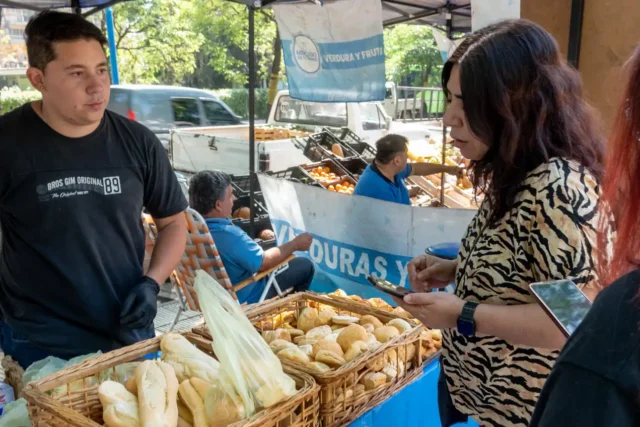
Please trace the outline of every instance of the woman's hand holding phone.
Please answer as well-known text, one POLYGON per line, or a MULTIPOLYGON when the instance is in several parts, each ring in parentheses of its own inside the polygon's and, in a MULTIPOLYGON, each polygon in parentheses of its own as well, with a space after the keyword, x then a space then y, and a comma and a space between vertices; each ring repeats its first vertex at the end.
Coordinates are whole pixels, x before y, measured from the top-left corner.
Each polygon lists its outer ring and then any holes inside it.
POLYGON ((408 269, 409 281, 412 287, 415 292, 429 292, 433 289, 444 288, 454 281, 457 265, 457 260, 447 260, 429 255, 421 255, 414 258, 408 265, 408 269))

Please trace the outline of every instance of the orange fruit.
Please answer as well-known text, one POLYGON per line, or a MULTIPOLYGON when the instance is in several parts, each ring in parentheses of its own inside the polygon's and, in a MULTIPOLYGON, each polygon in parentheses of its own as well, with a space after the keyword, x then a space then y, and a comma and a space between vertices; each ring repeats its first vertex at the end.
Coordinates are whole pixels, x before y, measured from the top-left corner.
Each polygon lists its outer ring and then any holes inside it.
POLYGON ((330 191, 331 191, 335 192, 336 190, 334 186, 333 185, 329 185, 327 189, 330 191))
POLYGON ((329 167, 325 167, 324 170, 324 172, 328 173, 332 172, 331 171, 329 167))

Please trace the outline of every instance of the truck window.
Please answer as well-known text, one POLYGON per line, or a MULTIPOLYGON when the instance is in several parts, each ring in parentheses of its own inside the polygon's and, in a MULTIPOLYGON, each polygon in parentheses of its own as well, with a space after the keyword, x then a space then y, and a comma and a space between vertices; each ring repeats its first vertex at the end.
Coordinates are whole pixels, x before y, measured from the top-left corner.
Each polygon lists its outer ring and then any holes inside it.
POLYGON ((174 115, 174 122, 176 126, 201 126, 200 114, 197 101, 198 100, 191 98, 172 98, 171 103, 174 115))
POLYGON ((303 101, 294 99, 288 96, 280 96, 275 114, 275 120, 279 122, 295 124, 315 126, 344 127, 348 125, 346 103, 322 103, 303 101))
POLYGON ((219 103, 213 100, 201 99, 202 104, 204 108, 204 113, 207 126, 208 125, 217 125, 233 123, 234 119, 232 115, 219 103))
POLYGON ((121 115, 127 117, 129 106, 129 92, 124 90, 118 89, 111 89, 110 99, 107 108, 111 111, 121 115))
POLYGON ((373 103, 361 103, 360 106, 360 117, 362 124, 364 130, 379 130, 384 128, 384 120, 381 119, 378 109, 377 105, 373 103))

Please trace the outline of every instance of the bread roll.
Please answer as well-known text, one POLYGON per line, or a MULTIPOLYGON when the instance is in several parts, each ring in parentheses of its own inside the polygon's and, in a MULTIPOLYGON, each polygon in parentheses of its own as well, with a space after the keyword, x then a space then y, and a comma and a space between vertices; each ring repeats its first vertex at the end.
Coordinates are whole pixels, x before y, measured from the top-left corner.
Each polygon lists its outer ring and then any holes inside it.
POLYGON ((177 398, 178 388, 178 381, 174 370, 171 365, 158 361, 145 361, 136 369, 135 374, 139 399, 139 407, 141 427, 176 427, 178 420, 177 398))
POLYGON ((201 398, 203 401, 207 392, 213 385, 213 384, 198 378, 193 378, 189 380, 189 381, 201 398))
POLYGON ((307 363, 307 367, 316 371, 319 373, 323 373, 327 372, 331 370, 331 367, 324 363, 315 361, 317 362, 312 362, 308 364, 307 363))
POLYGON ((204 402, 189 380, 186 380, 179 385, 179 395, 181 400, 188 409, 192 415, 194 427, 208 427, 208 422, 204 407, 204 402))
POLYGON ((387 376, 383 373, 368 373, 363 377, 362 382, 364 385, 366 390, 372 390, 385 384, 387 380, 387 376))
POLYGON ((391 326, 396 328, 399 332, 401 334, 402 334, 413 329, 411 325, 406 321, 402 319, 394 319, 387 323, 387 326, 391 326))
POLYGON ((352 344, 357 341, 363 341, 367 342, 368 338, 366 330, 361 326, 356 324, 352 324, 343 329, 337 339, 337 342, 345 352, 348 351, 352 344))
POLYGON ((338 343, 331 340, 324 339, 317 342, 313 347, 312 351, 311 356, 315 358, 318 352, 324 350, 330 351, 340 356, 343 356, 343 350, 338 343))
POLYGON ((325 308, 321 310, 320 311, 316 320, 316 326, 319 326, 330 325, 331 322, 334 316, 337 316, 337 314, 333 309, 329 308, 325 308))
POLYGON ((308 307, 303 309, 298 318, 297 328, 306 333, 312 329, 316 326, 316 320, 318 317, 318 313, 315 308, 308 307))
POLYGON ((135 375, 129 378, 125 384, 125 387, 127 391, 128 391, 137 397, 138 392, 137 391, 137 387, 135 375))
POLYGON ((135 395, 127 391, 123 385, 117 382, 111 381, 105 381, 100 386, 98 390, 99 399, 103 407, 103 418, 107 427, 141 427, 138 405, 138 400, 135 395))
POLYGON ((245 416, 244 406, 239 396, 235 395, 234 396, 226 395, 219 387, 212 387, 207 393, 204 401, 205 411, 210 427, 226 427, 230 424, 242 420, 245 416))
POLYGON ((362 341, 356 341, 345 354, 344 357, 347 362, 349 362, 355 359, 362 354, 368 351, 368 344, 362 341))
POLYGON ((183 418, 179 416, 178 421, 177 427, 193 427, 193 424, 183 418))
POLYGON ((255 392, 255 398, 259 407, 266 408, 270 407, 296 394, 296 387, 295 382, 292 378, 285 374, 283 374, 278 376, 276 380, 266 383, 255 392))
POLYGON ((220 366, 217 360, 198 349, 183 336, 176 333, 166 333, 161 342, 162 360, 171 365, 174 369, 177 377, 180 382, 195 377, 213 383, 218 379, 220 366))
POLYGON ((332 322, 337 325, 348 325, 357 323, 360 319, 356 317, 343 315, 344 316, 335 316, 332 318, 332 322))
POLYGON ((374 329, 384 326, 382 322, 377 318, 371 315, 365 315, 360 318, 359 324, 363 326, 367 324, 372 324, 374 327, 374 329))
POLYGON ((313 351, 313 347, 314 346, 306 344, 308 345, 303 345, 299 346, 300 350, 304 352, 305 354, 311 358, 312 356, 313 351))
POLYGON ((178 400, 177 405, 178 409, 179 421, 179 426, 180 424, 180 420, 182 420, 190 425, 193 425, 193 416, 191 412, 183 402, 179 399, 178 400))
POLYGON ((269 346, 273 352, 277 354, 279 352, 284 349, 294 347, 296 347, 296 345, 290 342, 283 340, 278 340, 280 339, 272 341, 269 345, 269 346))
POLYGON ((375 326, 374 325, 370 323, 365 323, 367 324, 362 325, 365 330, 368 334, 372 334, 374 332, 375 328, 375 326))
POLYGON ((307 332, 306 337, 307 339, 314 340, 320 340, 331 333, 332 331, 330 326, 325 325, 323 326, 316 327, 307 332))
POLYGON ((276 340, 282 340, 286 341, 291 342, 292 340, 290 333, 285 329, 277 329, 274 331, 263 331, 262 334, 263 339, 269 344, 276 340))
POLYGON ((339 367, 345 365, 346 361, 340 356, 332 352, 324 350, 322 350, 317 353, 315 358, 317 362, 320 362, 333 367, 339 367))
POLYGON ((293 338, 305 335, 304 331, 303 331, 299 329, 291 328, 293 329, 287 329, 287 330, 289 333, 291 338, 293 339, 293 338))
POLYGON ((385 343, 400 335, 399 330, 392 326, 384 326, 374 330, 373 334, 380 343, 385 343))
POLYGON ((301 363, 305 364, 310 362, 309 358, 300 348, 296 347, 288 348, 281 351, 277 354, 279 358, 281 358, 301 363))

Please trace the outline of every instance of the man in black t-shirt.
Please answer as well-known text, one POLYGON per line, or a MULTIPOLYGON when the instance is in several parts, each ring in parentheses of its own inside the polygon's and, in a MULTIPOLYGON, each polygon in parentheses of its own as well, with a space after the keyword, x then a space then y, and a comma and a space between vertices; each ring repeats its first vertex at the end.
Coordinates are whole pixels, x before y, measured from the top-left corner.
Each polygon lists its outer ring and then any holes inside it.
POLYGON ((49 355, 67 358, 100 350, 107 351, 155 336, 153 322, 157 310, 156 299, 160 283, 165 281, 183 254, 186 238, 186 223, 182 213, 188 205, 161 144, 151 131, 132 121, 105 110, 110 94, 110 78, 103 47, 106 41, 99 29, 78 15, 44 11, 33 19, 25 29, 30 67, 26 73, 31 83, 42 95, 42 101, 25 105, 0 117, 0 226, 2 230, 2 248, 0 256, 0 307, 3 317, 0 330, 0 347, 25 368, 33 362, 49 355), (141 217, 143 207, 155 218, 159 233, 147 275, 143 275, 145 237, 141 217))

